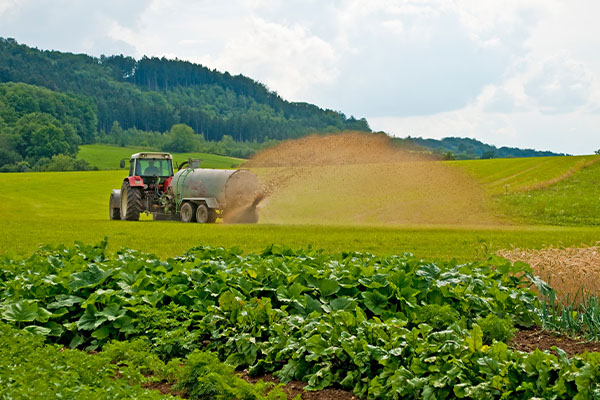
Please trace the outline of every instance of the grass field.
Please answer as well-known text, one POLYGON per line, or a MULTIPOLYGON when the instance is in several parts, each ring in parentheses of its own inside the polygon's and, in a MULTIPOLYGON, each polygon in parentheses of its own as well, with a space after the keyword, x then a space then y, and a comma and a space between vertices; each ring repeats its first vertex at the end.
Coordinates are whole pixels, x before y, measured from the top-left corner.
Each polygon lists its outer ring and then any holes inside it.
MULTIPOLYGON (((131 155, 138 152, 148 151, 148 149, 131 147, 121 147, 96 144, 91 145, 83 145, 79 147, 79 152, 77 158, 86 160, 90 165, 98 167, 101 170, 112 170, 119 169, 119 163, 122 158, 128 160, 131 155)), ((217 155, 204 153, 173 153, 174 163, 179 164, 189 158, 197 158, 202 159, 202 166, 206 168, 223 168, 221 169, 236 168, 245 160, 236 158, 217 155)))
POLYGON ((94 243, 109 235, 109 248, 114 251, 125 246, 156 254, 161 257, 177 256, 192 246, 202 245, 238 247, 246 251, 259 251, 272 244, 297 248, 311 245, 329 252, 356 251, 367 251, 382 255, 406 252, 411 252, 420 257, 428 258, 469 260, 484 258, 498 249, 514 246, 525 248, 539 248, 549 245, 577 246, 583 244, 594 244, 600 236, 600 227, 569 227, 505 225, 473 226, 408 225, 398 226, 346 226, 269 224, 247 225, 217 225, 182 224, 178 222, 153 222, 146 217, 140 222, 109 221, 108 216, 108 200, 111 189, 120 187, 125 171, 91 171, 85 172, 25 173, 0 175, 0 183, 7 189, 0 215, 2 226, 0 237, 0 254, 28 255, 42 244, 72 243, 78 241, 94 243))
POLYGON ((600 156, 594 155, 582 156, 544 157, 475 160, 461 161, 452 161, 447 163, 463 169, 481 183, 486 191, 492 195, 497 195, 542 188, 548 186, 572 175, 587 166, 600 161, 600 156))

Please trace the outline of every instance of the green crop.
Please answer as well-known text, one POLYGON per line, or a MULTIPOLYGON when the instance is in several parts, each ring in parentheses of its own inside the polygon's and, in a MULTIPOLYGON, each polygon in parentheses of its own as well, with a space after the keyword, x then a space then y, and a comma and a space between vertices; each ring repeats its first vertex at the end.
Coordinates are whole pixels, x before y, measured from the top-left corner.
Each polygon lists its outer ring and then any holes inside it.
MULTIPOLYGON (((110 340, 140 340, 163 361, 188 357, 187 378, 179 376, 181 387, 201 397, 213 390, 235 393, 225 382, 212 381, 210 391, 200 372, 215 359, 208 355, 191 356, 200 350, 210 350, 233 367, 249 368, 251 374, 273 373, 285 382, 294 379, 306 381, 310 390, 336 385, 354 391, 358 396, 373 398, 592 398, 600 396, 599 377, 600 353, 586 354, 568 359, 560 349, 557 356, 542 352, 527 354, 509 349, 503 338, 488 335, 495 324, 524 326, 539 323, 537 294, 528 288, 534 284, 544 291, 544 283, 533 277, 527 265, 495 258, 477 263, 431 262, 406 255, 383 257, 353 252, 332 255, 310 249, 297 251, 271 246, 261 254, 248 254, 217 248, 197 247, 176 258, 163 261, 153 256, 127 249, 109 257, 105 241, 97 246, 43 248, 26 260, 2 259, 0 271, 1 318, 14 325, 46 336, 48 341, 74 347, 111 351, 110 340)), ((138 359, 127 373, 136 382, 136 370, 160 365, 150 359, 145 365, 138 359)))

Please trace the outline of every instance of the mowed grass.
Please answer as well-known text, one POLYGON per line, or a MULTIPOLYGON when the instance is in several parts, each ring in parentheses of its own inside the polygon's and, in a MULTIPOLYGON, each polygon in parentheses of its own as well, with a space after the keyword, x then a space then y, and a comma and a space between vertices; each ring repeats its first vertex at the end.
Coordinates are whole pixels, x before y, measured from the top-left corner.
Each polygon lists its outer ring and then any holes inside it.
POLYGON ((479 181, 484 189, 493 197, 497 212, 511 218, 518 223, 579 226, 584 225, 600 225, 600 155, 591 156, 555 157, 462 161, 447 163, 465 170, 479 181))
POLYGON ((512 215, 522 221, 544 224, 561 225, 600 225, 600 163, 596 163, 585 168, 573 175, 555 184, 542 189, 525 192, 518 192, 499 197, 497 201, 502 210, 507 214, 512 215))
POLYGON ((470 226, 345 226, 260 224, 255 225, 183 224, 178 222, 152 221, 147 218, 140 222, 110 221, 108 217, 108 201, 111 188, 119 188, 126 171, 109 171, 0 174, 0 183, 6 188, 0 215, 2 226, 0 237, 0 254, 27 255, 43 244, 72 243, 76 241, 95 243, 109 235, 109 251, 115 251, 124 246, 152 253, 162 258, 180 255, 189 248, 200 245, 237 247, 246 252, 258 252, 272 244, 297 248, 310 246, 330 252, 365 251, 383 255, 411 252, 421 258, 470 260, 485 258, 502 247, 540 248, 550 245, 578 246, 594 244, 600 236, 600 227, 501 226, 474 227, 470 226))
MULTIPOLYGON (((149 151, 150 150, 139 147, 121 147, 97 144, 79 146, 79 151, 77 158, 85 160, 91 165, 97 167, 101 170, 114 170, 119 169, 119 163, 121 159, 129 160, 130 156, 135 153, 149 151)), ((236 168, 246 160, 237 158, 205 153, 173 153, 174 163, 179 164, 191 158, 202 159, 202 166, 205 168, 212 168, 225 169, 236 168)))
POLYGON ((594 155, 581 156, 541 157, 458 161, 451 161, 446 164, 463 169, 477 180, 490 195, 497 195, 542 188, 571 176, 586 167, 599 161, 600 156, 594 155))

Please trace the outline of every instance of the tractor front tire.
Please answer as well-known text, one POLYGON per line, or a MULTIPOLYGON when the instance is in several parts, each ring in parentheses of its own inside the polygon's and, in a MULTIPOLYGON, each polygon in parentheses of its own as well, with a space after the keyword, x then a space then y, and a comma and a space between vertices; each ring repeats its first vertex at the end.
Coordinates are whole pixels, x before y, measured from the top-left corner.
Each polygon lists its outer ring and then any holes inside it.
POLYGON ((142 193, 140 189, 135 187, 132 188, 127 180, 123 184, 121 190, 121 198, 120 219, 130 221, 138 221, 140 214, 143 210, 142 193))

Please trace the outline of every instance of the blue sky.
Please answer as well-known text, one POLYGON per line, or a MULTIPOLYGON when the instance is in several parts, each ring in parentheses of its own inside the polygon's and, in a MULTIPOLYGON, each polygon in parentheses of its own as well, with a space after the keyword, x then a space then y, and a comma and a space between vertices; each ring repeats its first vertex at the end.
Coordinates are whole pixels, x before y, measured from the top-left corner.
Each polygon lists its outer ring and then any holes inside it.
POLYGON ((596 18, 600 13, 600 2, 576 0, 572 1, 538 0, 519 1, 455 0, 386 1, 246 0, 221 1, 205 0, 135 1, 37 0, 0 0, 0 36, 14 38, 23 43, 40 48, 100 55, 120 54, 177 57, 236 74, 240 73, 262 82, 286 99, 309 102, 369 120, 372 128, 398 136, 417 136, 439 138, 450 136, 472 137, 499 146, 515 146, 587 155, 600 148, 600 28, 596 18))

